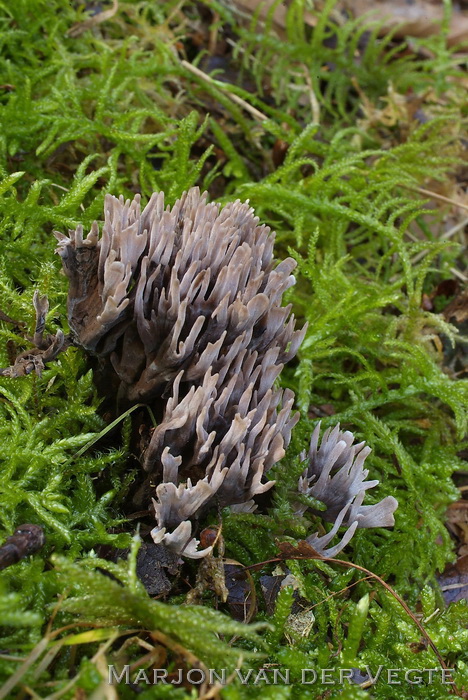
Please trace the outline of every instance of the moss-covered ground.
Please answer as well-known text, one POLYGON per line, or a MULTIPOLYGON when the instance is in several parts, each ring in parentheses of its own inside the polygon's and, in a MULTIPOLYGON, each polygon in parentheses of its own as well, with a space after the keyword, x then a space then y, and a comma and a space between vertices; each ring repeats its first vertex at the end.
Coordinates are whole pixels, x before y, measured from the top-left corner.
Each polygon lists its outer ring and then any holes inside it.
MULTIPOLYGON (((464 375, 461 315, 444 312, 466 280, 463 257, 463 126, 466 122, 466 84, 459 47, 447 48, 446 36, 451 6, 445 1, 445 20, 434 37, 406 40, 382 33, 371 18, 346 19, 335 2, 314 3, 292 0, 279 31, 270 11, 263 21, 230 3, 135 0, 111 4, 58 0, 0 2, 0 309, 17 323, 0 322, 0 367, 29 345, 24 335, 34 328, 33 292, 37 289, 50 299, 47 331, 66 330, 66 285, 51 233, 102 219, 104 193, 148 196, 162 188, 170 203, 193 184, 207 190, 214 201, 249 200, 260 218, 277 232, 276 254, 298 259, 297 284, 287 295, 299 319, 310 324, 297 360, 285 369, 281 383, 294 389, 302 416, 288 453, 275 472, 277 494, 267 514, 222 515, 226 556, 248 566, 276 557, 276 538, 302 538, 321 524, 293 520, 290 491, 302 469, 297 459, 318 417, 325 428, 340 423, 373 448, 367 464, 380 485, 365 501, 370 504, 391 493, 400 501, 393 530, 359 531, 342 557, 375 573, 394 587, 426 629, 460 688, 468 685, 468 606, 465 598, 447 607, 435 575, 456 558, 456 546, 445 524, 447 506, 458 499, 466 423, 467 382, 464 375)), ((48 540, 40 552, 0 572, 0 677, 2 698, 227 698, 387 698, 410 698, 446 698, 450 691, 438 672, 415 683, 388 684, 386 669, 440 669, 440 661, 411 617, 391 594, 361 571, 319 561, 288 561, 300 599, 291 585, 282 588, 272 615, 262 596, 259 576, 276 572, 273 564, 252 571, 259 611, 248 625, 235 620, 207 587, 200 606, 183 604, 198 567, 189 565, 168 600, 151 600, 136 576, 137 521, 127 519, 126 496, 140 474, 129 451, 132 415, 123 417, 109 442, 101 439, 107 425, 86 355, 72 346, 38 376, 0 379, 0 534, 3 540, 25 521, 43 525, 48 540), (226 686, 108 685, 108 664, 138 668, 227 668, 226 686), (228 675, 237 667, 243 669, 289 669, 291 682, 258 686, 228 675), (339 684, 337 668, 382 668, 385 676, 370 689, 366 675, 339 684), (133 549, 128 559, 116 564, 101 558, 103 545, 133 549), (301 684, 301 668, 317 671, 316 684, 301 684), (320 669, 335 668, 334 685, 321 682, 320 669)))

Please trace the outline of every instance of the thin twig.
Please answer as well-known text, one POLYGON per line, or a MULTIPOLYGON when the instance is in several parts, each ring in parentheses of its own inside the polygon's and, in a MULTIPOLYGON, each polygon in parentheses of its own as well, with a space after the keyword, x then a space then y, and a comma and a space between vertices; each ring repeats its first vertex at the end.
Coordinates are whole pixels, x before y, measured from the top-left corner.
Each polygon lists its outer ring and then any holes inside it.
POLYGON ((466 283, 468 281, 468 277, 465 275, 460 271, 453 267, 452 268, 451 266, 450 271, 454 276, 459 278, 463 283, 466 283))
POLYGON ((400 186, 427 196, 433 199, 441 201, 463 209, 468 210, 468 205, 450 198, 444 196, 424 188, 419 187, 400 183, 400 186))
POLYGON ((24 662, 10 678, 5 683, 0 689, 0 700, 7 698, 13 689, 20 681, 35 661, 40 657, 47 647, 49 641, 48 637, 44 637, 36 646, 24 662))
POLYGON ((461 230, 466 226, 468 225, 468 218, 466 218, 442 234, 440 238, 445 240, 450 238, 461 230))
POLYGON ((92 28, 101 23, 106 21, 114 16, 117 12, 119 8, 119 4, 118 0, 113 0, 113 4, 111 8, 97 14, 93 15, 85 20, 74 25, 70 28, 66 34, 67 37, 76 38, 87 30, 92 28))
MULTIPOLYGON (((70 191, 70 189, 60 185, 56 183, 50 183, 51 185, 52 186, 57 188, 63 191, 68 192, 70 191)), ((83 203, 79 203, 81 204, 79 205, 82 211, 85 211, 85 207, 84 207, 83 203)))
POLYGON ((337 596, 349 590, 360 583, 373 578, 370 576, 366 576, 359 579, 351 584, 346 586, 338 591, 334 591, 325 598, 312 605, 311 607, 307 608, 308 611, 313 609, 318 606, 326 602, 332 598, 337 596))
POLYGON ((307 84, 308 90, 309 99, 311 106, 313 123, 320 124, 320 105, 317 99, 312 83, 310 76, 309 70, 305 64, 302 64, 305 78, 307 84))
MULTIPOLYGON (((444 233, 439 237, 439 241, 445 241, 449 239, 465 227, 468 223, 468 219, 463 220, 444 233)), ((422 259, 429 253, 430 249, 426 248, 415 255, 411 260, 411 264, 414 265, 422 259)), ((456 276, 460 278, 463 282, 467 282, 467 278, 459 271, 454 268, 451 268, 451 272, 456 276)), ((407 234, 410 238, 416 242, 419 240, 413 237, 408 231, 407 234)), ((392 278, 393 280, 397 278, 392 278)))
POLYGON ((231 100, 239 105, 251 114, 256 119, 262 122, 268 120, 268 117, 247 102, 237 95, 229 91, 223 83, 214 79, 210 76, 183 59, 180 64, 189 71, 201 79, 216 86, 224 91, 228 95, 231 100))

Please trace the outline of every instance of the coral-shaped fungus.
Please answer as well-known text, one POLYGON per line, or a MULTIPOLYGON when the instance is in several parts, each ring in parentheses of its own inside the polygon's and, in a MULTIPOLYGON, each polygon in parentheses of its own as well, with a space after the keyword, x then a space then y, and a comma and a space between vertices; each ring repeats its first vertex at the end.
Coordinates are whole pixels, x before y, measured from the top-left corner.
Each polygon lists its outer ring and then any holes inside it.
MULTIPOLYGON (((143 465, 157 483, 154 504, 157 525, 152 532, 153 539, 184 555, 195 558, 206 555, 212 548, 200 550, 192 534, 192 521, 213 504, 250 512, 255 508, 254 497, 275 485, 264 478, 267 471, 283 457, 299 414, 292 414, 294 393, 274 387, 284 364, 296 354, 306 330, 297 331, 290 306, 281 306, 282 295, 295 281, 292 272, 296 264, 290 257, 277 265, 273 258, 274 233, 259 223, 248 204, 237 201, 221 208, 193 188, 170 208, 164 206, 164 193, 155 193, 141 212, 139 194, 132 202, 106 195, 105 216, 101 239, 96 221, 85 239, 81 225, 67 236, 57 233, 58 248, 69 283, 68 308, 70 325, 75 342, 111 365, 120 400, 130 403, 144 402, 157 407, 161 420, 153 432, 143 456, 143 465)), ((325 436, 317 452, 317 430, 311 440, 310 465, 299 484, 300 491, 325 501, 325 517, 336 522, 331 535, 310 540, 322 552, 341 523, 349 528, 339 548, 349 540, 357 526, 392 525, 396 501, 388 498, 375 506, 361 507, 365 490, 378 482, 367 482, 361 467, 368 450, 361 445, 351 447, 352 434, 336 432, 325 436)))
MULTIPOLYGON (((366 490, 377 486, 378 480, 366 481, 369 471, 363 468, 364 463, 371 450, 364 442, 354 444, 354 435, 349 431, 341 431, 339 424, 326 430, 319 446, 320 422, 314 430, 311 438, 306 468, 298 482, 298 492, 303 495, 313 497, 325 505, 325 510, 316 511, 324 520, 334 523, 333 529, 321 538, 316 533, 308 537, 307 542, 320 553, 332 558, 349 542, 357 528, 386 527, 394 525, 393 514, 399 504, 394 497, 388 496, 375 505, 362 506, 366 490), (340 543, 327 550, 324 549, 336 534, 341 525, 348 528, 340 543)), ((303 515, 308 505, 296 504, 296 515, 303 515)), ((301 456, 304 461, 306 457, 305 451, 301 456)))

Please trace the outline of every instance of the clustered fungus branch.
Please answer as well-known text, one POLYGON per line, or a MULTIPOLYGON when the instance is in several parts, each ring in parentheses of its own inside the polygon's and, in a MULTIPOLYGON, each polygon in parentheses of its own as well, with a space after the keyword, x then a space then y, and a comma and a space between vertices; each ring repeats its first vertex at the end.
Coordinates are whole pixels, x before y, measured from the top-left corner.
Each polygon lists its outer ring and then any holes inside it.
MULTIPOLYGON (((172 208, 165 207, 163 193, 155 193, 142 211, 138 194, 132 202, 106 195, 105 218, 101 238, 96 222, 85 239, 81 225, 67 236, 56 232, 64 270, 69 279, 68 313, 73 340, 111 366, 120 401, 157 405, 161 420, 152 433, 141 460, 156 485, 154 509, 157 524, 152 532, 153 540, 191 558, 205 556, 212 548, 199 549, 191 525, 210 505, 229 506, 238 511, 253 511, 255 497, 275 485, 266 479, 267 471, 283 457, 299 414, 292 413, 294 393, 274 385, 285 363, 296 354, 307 329, 296 330, 291 306, 281 306, 282 294, 296 282, 292 273, 296 263, 290 257, 278 264, 273 259, 274 234, 256 218, 248 204, 237 201, 223 207, 206 201, 207 195, 192 187, 172 208)), ((317 430, 311 441, 310 466, 298 484, 300 492, 324 499, 327 519, 336 522, 333 531, 313 544, 322 551, 342 523, 349 529, 342 542, 349 540, 357 526, 390 525, 396 502, 389 498, 374 506, 361 506, 365 490, 378 482, 366 482, 362 466, 367 448, 352 445, 351 433, 326 433, 320 449, 316 451, 317 430)))
MULTIPOLYGON (((349 431, 340 431, 340 424, 326 430, 318 447, 320 428, 320 421, 312 433, 307 460, 305 452, 301 454, 302 461, 306 461, 307 466, 298 483, 298 492, 304 496, 313 497, 325 505, 325 510, 315 511, 325 520, 334 523, 334 527, 324 536, 320 537, 316 534, 309 536, 306 541, 315 549, 327 557, 334 557, 349 542, 357 528, 384 527, 394 526, 393 514, 398 504, 394 497, 388 496, 375 505, 362 506, 366 490, 377 486, 378 480, 366 481, 369 471, 363 468, 364 462, 372 450, 363 443, 354 444, 354 435, 349 431), (324 549, 336 534, 340 526, 346 526, 347 530, 342 540, 336 545, 328 550, 324 549)), ((296 515, 301 515, 309 508, 306 504, 296 504, 296 515)))
MULTIPOLYGON (((6 368, 0 368, 0 376, 16 378, 30 374, 33 372, 40 376, 46 364, 55 359, 60 352, 68 345, 62 330, 58 330, 55 336, 48 335, 44 336, 45 325, 47 313, 49 309, 49 304, 46 296, 40 296, 36 289, 33 296, 33 304, 36 314, 36 320, 34 336, 26 339, 33 343, 34 348, 24 351, 18 355, 13 365, 6 368)), ((6 317, 10 322, 12 320, 6 317)))

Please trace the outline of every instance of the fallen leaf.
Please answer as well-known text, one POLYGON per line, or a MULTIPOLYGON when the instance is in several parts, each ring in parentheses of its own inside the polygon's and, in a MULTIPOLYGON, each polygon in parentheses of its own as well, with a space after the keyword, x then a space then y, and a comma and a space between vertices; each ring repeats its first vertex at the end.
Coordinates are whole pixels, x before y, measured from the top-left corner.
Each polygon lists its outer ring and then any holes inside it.
POLYGON ((273 615, 275 610, 276 600, 282 587, 281 585, 286 576, 284 573, 280 575, 265 575, 260 577, 260 583, 264 599, 267 612, 268 615, 273 615))
MULTIPOLYGON (((382 23, 381 35, 385 35, 394 30, 396 37, 412 36, 417 37, 425 37, 439 33, 444 12, 443 3, 438 0, 420 0, 413 2, 406 0, 343 0, 335 6, 335 11, 344 10, 343 14, 350 13, 356 18, 369 13, 369 21, 375 20, 382 23)), ((288 2, 275 2, 275 0, 235 0, 235 6, 242 11, 252 14, 257 13, 259 20, 264 20, 267 16, 271 17, 273 30, 277 32, 280 36, 284 36, 287 20, 288 2)), ((462 43, 468 38, 468 12, 453 5, 451 23, 447 41, 450 46, 462 43)), ((304 16, 305 25, 316 26, 318 19, 318 12, 316 15, 306 12, 304 16)))
MULTIPOLYGON (((343 0, 341 6, 357 17, 372 12, 369 16, 369 20, 376 20, 383 23, 380 34, 387 34, 394 30, 396 37, 412 36, 417 37, 427 37, 439 33, 444 13, 443 3, 429 0, 419 0, 415 2, 408 2, 408 0, 343 0)), ((447 41, 449 45, 455 45, 468 39, 468 15, 466 11, 453 7, 450 28, 447 41)))
POLYGON ((459 558, 468 552, 468 500, 460 499, 460 500, 450 505, 447 511, 446 518, 446 526, 451 533, 456 539, 458 544, 457 551, 459 558))
POLYGON ((463 290, 447 305, 443 311, 444 318, 449 321, 454 318, 457 323, 462 323, 468 320, 468 290, 463 290))
POLYGON ((254 616, 257 610, 257 605, 255 587, 254 581, 250 573, 239 562, 229 559, 224 559, 225 584, 228 591, 227 601, 232 617, 237 620, 248 623, 254 616))
POLYGON ((461 524, 468 524, 468 500, 461 499, 456 502, 449 505, 448 510, 446 516, 446 520, 448 523, 461 524))
MULTIPOLYGON (((280 36, 284 34, 286 26, 288 5, 287 2, 278 2, 275 0, 235 0, 235 6, 242 10, 251 14, 258 13, 259 20, 264 20, 267 16, 271 16, 271 11, 273 10, 272 16, 273 28, 280 36)), ((318 21, 318 17, 308 12, 304 12, 304 19, 305 23, 310 26, 315 26, 318 21)))
POLYGON ((283 560, 292 559, 298 559, 302 558, 307 559, 324 559, 324 557, 320 554, 304 540, 301 540, 294 544, 287 542, 277 542, 279 553, 279 558, 283 560))
POLYGON ((438 578, 439 584, 443 594, 444 599, 447 604, 456 602, 460 600, 468 600, 468 554, 459 558, 455 564, 448 567, 438 578))
POLYGON ((44 532, 41 526, 34 524, 25 524, 18 527, 12 535, 6 539, 5 543, 0 548, 0 570, 7 568, 7 567, 20 561, 24 558, 36 552, 43 547, 45 540, 44 532))

